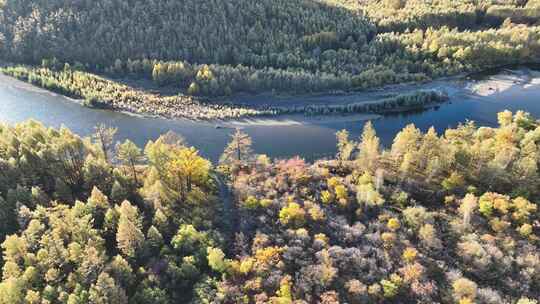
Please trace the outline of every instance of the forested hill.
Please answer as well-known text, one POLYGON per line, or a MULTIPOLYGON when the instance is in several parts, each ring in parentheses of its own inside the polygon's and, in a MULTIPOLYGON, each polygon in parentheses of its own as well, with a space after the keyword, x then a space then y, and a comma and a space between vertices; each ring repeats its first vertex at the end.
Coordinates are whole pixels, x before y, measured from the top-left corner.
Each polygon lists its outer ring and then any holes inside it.
POLYGON ((268 65, 268 60, 274 61, 270 65, 278 65, 288 56, 298 56, 294 51, 302 47, 304 41, 313 40, 313 43, 326 44, 326 48, 347 47, 354 43, 365 44, 368 36, 373 32, 373 27, 357 12, 309 0, 270 0, 264 1, 234 0, 168 0, 164 1, 128 0, 69 1, 51 0, 23 0, 19 1, 6 1, 1 15, 6 45, 13 57, 20 60, 38 62, 44 57, 56 57, 64 61, 77 61, 85 63, 112 65, 116 59, 126 60, 147 58, 228 64, 243 63, 260 66, 268 65))
POLYGON ((272 91, 302 93, 319 91, 354 90, 410 81, 418 81, 509 64, 518 64, 540 61, 540 0, 446 0, 429 1, 409 0, 268 0, 262 1, 240 0, 168 0, 164 1, 122 0, 71 1, 49 0, 0 0, 0 58, 13 62, 38 65, 45 61, 44 67, 60 69, 67 63, 76 69, 122 77, 153 79, 160 86, 168 85, 190 95, 222 96, 242 92, 258 93, 272 91))

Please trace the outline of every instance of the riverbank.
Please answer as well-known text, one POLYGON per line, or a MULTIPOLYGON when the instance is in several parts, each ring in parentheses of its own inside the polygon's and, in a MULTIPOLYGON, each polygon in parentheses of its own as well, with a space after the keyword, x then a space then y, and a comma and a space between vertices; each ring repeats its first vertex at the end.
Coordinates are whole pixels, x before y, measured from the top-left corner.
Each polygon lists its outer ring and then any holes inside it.
POLYGON ((335 114, 312 116, 308 116, 301 114, 285 114, 272 117, 258 117, 230 120, 218 121, 216 124, 216 128, 242 128, 248 126, 296 126, 312 124, 319 124, 323 123, 328 124, 357 122, 380 119, 383 116, 379 114, 361 113, 355 114, 335 114))
POLYGON ((366 120, 371 120, 383 145, 390 146, 396 133, 409 124, 413 124, 425 133, 433 125, 438 133, 468 121, 475 121, 477 125, 490 127, 497 126, 496 114, 507 109, 512 111, 523 110, 540 117, 540 84, 534 80, 524 85, 516 83, 509 89, 486 96, 480 96, 469 90, 468 85, 489 82, 500 74, 484 75, 480 80, 466 79, 444 83, 433 83, 434 87, 446 90, 449 94, 450 101, 431 106, 427 109, 379 115, 369 115, 364 113, 348 115, 341 114, 309 117, 302 114, 273 116, 262 116, 237 119, 197 121, 184 119, 167 119, 125 112, 92 109, 79 105, 80 100, 68 99, 59 94, 48 91, 10 77, 0 75, 0 121, 12 124, 32 119, 41 121, 48 126, 58 128, 63 125, 85 136, 91 135, 96 125, 101 124, 118 128, 118 140, 130 139, 141 147, 149 140, 154 140, 160 135, 171 131, 183 136, 190 145, 197 147, 205 157, 217 161, 227 143, 234 128, 240 128, 252 137, 254 152, 267 154, 270 158, 289 158, 297 155, 308 160, 336 155, 336 147, 335 132, 344 129, 348 130, 351 138, 357 139, 361 134, 362 126, 366 120))
MULTIPOLYGON (((431 82, 401 84, 352 93, 303 95, 299 96, 282 96, 278 97, 262 94, 250 96, 241 95, 226 99, 211 101, 181 94, 175 95, 166 95, 159 91, 143 89, 139 86, 133 87, 115 80, 86 72, 66 68, 62 70, 53 70, 45 68, 24 66, 12 66, 4 64, 0 72, 42 88, 68 97, 88 107, 111 110, 149 117, 160 117, 172 119, 185 119, 197 121, 207 121, 220 127, 226 127, 228 121, 239 124, 272 125, 284 125, 325 121, 336 122, 359 119, 390 113, 397 113, 423 109, 435 106, 444 102, 461 87, 460 83, 472 77, 463 75, 443 78, 431 82)), ((473 93, 480 96, 507 89, 513 84, 525 83, 531 79, 522 79, 527 73, 512 75, 498 74, 499 79, 491 79, 489 83, 485 82, 479 88, 473 88, 473 93)))
POLYGON ((525 69, 505 69, 496 75, 491 76, 488 80, 484 80, 479 82, 473 82, 468 85, 468 89, 476 95, 485 97, 488 96, 506 91, 516 86, 521 86, 525 88, 536 85, 540 83, 540 71, 525 69))
POLYGON ((21 66, 5 67, 0 69, 0 73, 7 75, 45 89, 74 99, 81 100, 84 105, 90 107, 167 118, 180 118, 196 120, 229 119, 267 114, 257 110, 229 105, 215 104, 207 104, 193 97, 184 95, 168 96, 162 96, 158 93, 153 93, 135 89, 94 74, 70 69, 65 69, 57 71, 45 68, 21 66))
POLYGON ((429 94, 424 90, 406 94, 399 94, 398 90, 386 93, 360 93, 346 97, 331 95, 314 97, 319 101, 306 97, 300 102, 283 104, 258 102, 256 97, 251 104, 209 102, 185 95, 162 96, 160 92, 152 92, 133 88, 127 85, 91 73, 75 70, 67 67, 62 70, 52 70, 48 68, 23 66, 5 66, 0 68, 0 72, 31 84, 82 102, 87 107, 125 112, 156 117, 211 121, 238 120, 260 117, 266 118, 293 114, 303 114, 309 116, 330 116, 338 114, 379 113, 390 110, 397 111, 421 107, 445 101, 444 92, 432 90, 429 94))

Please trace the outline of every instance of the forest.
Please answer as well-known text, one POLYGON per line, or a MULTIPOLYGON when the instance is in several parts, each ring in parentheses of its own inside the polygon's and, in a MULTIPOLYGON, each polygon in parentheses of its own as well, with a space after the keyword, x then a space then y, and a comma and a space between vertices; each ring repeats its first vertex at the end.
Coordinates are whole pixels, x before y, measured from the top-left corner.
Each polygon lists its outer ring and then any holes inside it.
MULTIPOLYGON (((115 127, 97 124, 89 136, 81 136, 65 127, 54 128, 33 120, 11 124, 0 122, 0 304, 339 304, 403 303, 478 304, 538 304, 540 297, 540 120, 525 111, 498 112, 496 126, 481 126, 469 121, 445 130, 422 130, 411 124, 402 129, 388 146, 383 145, 370 121, 357 125, 362 135, 354 139, 345 129, 336 133, 336 156, 310 161, 301 158, 273 159, 254 149, 251 137, 240 129, 221 128, 231 136, 218 162, 212 163, 179 134, 168 132, 140 146, 128 139, 120 141, 115 127)), ((431 107, 448 100, 448 94, 434 89, 384 95, 382 100, 313 105, 243 106, 227 102, 236 95, 285 96, 321 93, 338 95, 397 84, 425 82, 442 77, 463 75, 509 65, 540 63, 540 0, 74 0, 0 0, 0 73, 81 101, 85 106, 165 117, 199 120, 222 120, 283 114, 327 115, 365 112, 382 113, 431 107)))
POLYGON ((467 73, 510 64, 522 64, 540 61, 540 5, 538 0, 442 0, 430 1, 408 0, 301 0, 239 1, 191 0, 143 1, 139 0, 79 1, 75 4, 57 0, 5 0, 0 3, 0 57, 9 63, 61 68, 67 63, 83 71, 111 77, 121 82, 145 81, 147 87, 176 92, 182 95, 219 97, 243 93, 253 94, 264 92, 303 94, 367 89, 395 83, 422 81, 448 75, 467 73))
POLYGON ((336 132, 337 156, 308 163, 301 158, 273 159, 253 151, 251 138, 239 129, 234 132, 218 163, 214 164, 205 159, 178 134, 169 132, 141 147, 128 140, 117 142, 114 128, 99 124, 90 137, 80 137, 66 128, 49 128, 35 121, 0 126, 0 219, 1 261, 0 304, 66 304, 269 303, 278 304, 325 303, 380 303, 537 304, 540 297, 540 175, 540 121, 523 111, 498 113, 498 127, 480 127, 470 121, 439 134, 432 128, 424 132, 410 124, 398 133, 389 147, 383 147, 370 121, 364 124, 360 138, 351 138, 347 131, 336 132))

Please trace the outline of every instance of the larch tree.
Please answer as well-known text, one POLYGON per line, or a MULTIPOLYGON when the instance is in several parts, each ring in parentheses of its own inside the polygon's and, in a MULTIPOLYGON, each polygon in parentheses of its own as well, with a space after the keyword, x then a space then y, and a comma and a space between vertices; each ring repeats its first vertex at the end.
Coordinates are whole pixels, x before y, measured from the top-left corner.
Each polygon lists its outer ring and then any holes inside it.
POLYGON ((185 139, 181 136, 171 131, 170 131, 165 134, 160 136, 156 141, 149 141, 145 147, 144 152, 147 159, 150 165, 158 170, 159 175, 162 176, 167 172, 167 165, 169 161, 173 158, 173 155, 178 154, 180 150, 185 147, 185 139))
POLYGON ((206 160, 198 155, 198 150, 192 147, 190 148, 183 148, 179 150, 177 154, 174 155, 172 160, 168 164, 168 171, 170 179, 177 182, 172 183, 178 185, 175 190, 180 190, 180 195, 181 199, 184 199, 188 193, 192 191, 194 185, 201 186, 205 185, 209 177, 209 171, 212 165, 206 160))
POLYGON ((55 175, 60 186, 65 186, 65 190, 66 194, 76 194, 83 190, 85 178, 84 175, 84 167, 86 158, 89 153, 88 148, 83 140, 66 128, 61 128, 58 136, 53 138, 52 143, 52 156, 50 160, 48 160, 52 165, 52 171, 55 175))
POLYGON ((120 304, 128 304, 128 299, 125 292, 121 287, 117 285, 115 281, 110 275, 103 271, 99 276, 96 283, 91 286, 89 293, 89 299, 91 303, 98 304, 107 304, 111 303, 120 304))
POLYGON ((131 205, 128 201, 124 201, 118 209, 120 217, 119 216, 118 228, 116 236, 117 244, 118 249, 127 257, 134 258, 137 252, 142 246, 144 242, 144 235, 141 230, 141 220, 137 208, 131 205))
POLYGON ((463 199, 458 209, 463 218, 463 224, 467 229, 470 225, 471 218, 473 213, 477 208, 478 204, 478 198, 472 194, 468 193, 463 199))
POLYGON ((380 150, 380 139, 376 136, 376 132, 371 122, 369 120, 365 125, 362 133, 360 142, 358 146, 359 150, 357 158, 357 163, 361 168, 372 171, 377 167, 377 161, 379 156, 380 150))
POLYGON ((97 187, 93 187, 91 194, 87 201, 92 207, 101 209, 105 210, 110 207, 109 206, 108 197, 101 192, 97 187))
POLYGON ((158 140, 160 140, 165 144, 176 147, 185 147, 186 145, 186 141, 184 137, 177 133, 172 131, 168 131, 168 132, 160 136, 158 140))
POLYGON ((390 153, 396 163, 396 167, 403 173, 402 177, 406 177, 410 173, 414 171, 413 161, 418 157, 416 157, 422 137, 422 132, 412 124, 410 124, 397 134, 392 145, 390 153))
POLYGON ((110 158, 109 156, 113 147, 114 141, 114 137, 117 132, 117 128, 108 127, 104 124, 100 124, 95 127, 95 131, 92 137, 96 143, 99 147, 106 161, 109 162, 110 158))
POLYGON ((117 159, 124 165, 128 167, 135 182, 135 185, 139 185, 139 181, 137 175, 137 170, 136 166, 140 164, 144 161, 144 156, 140 148, 130 140, 126 140, 125 142, 117 146, 117 159))
POLYGON ((409 124, 395 136, 391 150, 392 154, 395 156, 401 156, 408 151, 415 151, 419 141, 422 137, 420 130, 415 127, 414 124, 409 124))
POLYGON ((343 162, 349 161, 354 151, 356 144, 355 142, 349 140, 349 132, 346 130, 341 130, 336 133, 338 153, 337 157, 341 164, 343 162))
POLYGON ((250 136, 239 129, 236 129, 235 133, 232 135, 232 139, 227 146, 224 151, 224 152, 220 158, 220 163, 227 164, 232 164, 237 163, 248 162, 252 157, 253 150, 252 149, 252 140, 250 136))
POLYGON ((18 279, 13 278, 7 279, 0 282, 0 304, 20 304, 24 303, 24 294, 22 289, 23 285, 18 279))

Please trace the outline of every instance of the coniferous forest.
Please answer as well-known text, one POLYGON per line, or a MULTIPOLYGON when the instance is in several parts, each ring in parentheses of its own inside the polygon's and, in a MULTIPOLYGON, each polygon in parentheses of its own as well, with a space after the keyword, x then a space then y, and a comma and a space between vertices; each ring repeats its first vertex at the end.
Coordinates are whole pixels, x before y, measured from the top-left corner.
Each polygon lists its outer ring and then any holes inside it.
POLYGON ((477 127, 471 122, 438 134, 432 129, 424 133, 411 124, 397 134, 390 148, 384 150, 371 124, 367 123, 360 138, 349 138, 347 131, 337 132, 337 157, 308 164, 300 158, 274 160, 254 153, 250 136, 237 130, 216 166, 203 158, 178 135, 170 132, 140 148, 130 141, 114 144, 115 129, 97 126, 93 136, 83 139, 65 128, 51 129, 33 121, 0 127, 0 216, 2 244, 2 280, 0 284, 0 304, 38 303, 438 303, 506 303, 533 304, 540 297, 539 200, 540 123, 525 112, 499 112, 497 128, 477 127))
MULTIPOLYGON (((396 83, 422 81, 448 75, 471 72, 509 64, 536 62, 540 59, 540 3, 536 0, 446 0, 428 1, 406 0, 303 0, 233 1, 193 0, 145 1, 135 0, 89 1, 25 0, 11 1, 0 2, 0 56, 13 63, 25 64, 40 68, 29 71, 44 82, 67 64, 70 68, 120 79, 128 83, 138 79, 146 79, 159 88, 167 87, 183 94, 177 104, 190 103, 183 95, 200 96, 227 96, 239 93, 286 92, 298 94, 366 89, 396 83)), ((61 87, 66 89, 79 83, 65 80, 61 87)), ((92 88, 97 96, 100 91, 99 85, 92 88)))
MULTIPOLYGON (((141 146, 128 139, 119 142, 118 129, 100 123, 86 138, 65 127, 54 128, 33 120, 17 123, 0 122, 0 304, 369 304, 373 303, 508 304, 539 304, 540 288, 540 119, 524 111, 498 112, 496 126, 482 126, 469 121, 439 133, 433 128, 424 132, 411 123, 397 133, 389 145, 383 145, 371 122, 357 125, 363 133, 355 138, 346 129, 336 133, 336 156, 308 162, 299 157, 274 159, 254 149, 251 136, 239 129, 234 130, 218 162, 212 163, 179 134, 169 131, 141 146)), ((88 107, 194 120, 233 119, 253 116, 303 113, 307 115, 385 112, 425 108, 450 99, 446 92, 421 90, 369 102, 296 106, 240 105, 225 101, 233 96, 339 94, 472 73, 505 66, 540 62, 540 0, 155 0, 0 0, 0 73, 81 101, 88 107)))

